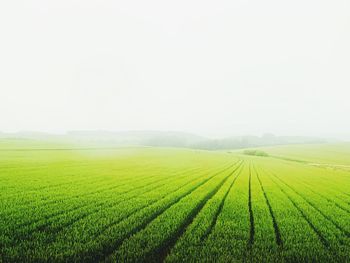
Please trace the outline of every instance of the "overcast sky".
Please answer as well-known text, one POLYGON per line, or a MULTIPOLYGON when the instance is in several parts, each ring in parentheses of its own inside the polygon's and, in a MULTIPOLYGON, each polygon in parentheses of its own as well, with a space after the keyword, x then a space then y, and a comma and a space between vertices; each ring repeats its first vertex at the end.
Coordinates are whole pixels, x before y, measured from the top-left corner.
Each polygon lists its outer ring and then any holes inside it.
POLYGON ((276 0, 213 1, 201 0, 151 1, 85 0, 1 0, 0 5, 0 131, 34 130, 54 132, 69 130, 179 130, 214 136, 248 134, 259 134, 270 132, 280 135, 350 135, 350 0, 296 0, 292 1, 276 0))

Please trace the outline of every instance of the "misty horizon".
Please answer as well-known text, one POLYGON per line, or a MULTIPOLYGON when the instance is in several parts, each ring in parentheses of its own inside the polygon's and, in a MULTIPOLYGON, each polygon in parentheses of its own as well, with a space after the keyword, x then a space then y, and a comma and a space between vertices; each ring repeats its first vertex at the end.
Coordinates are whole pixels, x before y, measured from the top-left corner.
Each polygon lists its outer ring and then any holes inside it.
POLYGON ((95 130, 76 130, 56 131, 34 130, 24 130, 10 131, 0 130, 0 134, 11 135, 21 134, 23 135, 34 134, 41 135, 63 136, 76 134, 93 133, 102 135, 105 134, 116 134, 139 133, 165 133, 184 134, 197 136, 210 139, 219 139, 239 137, 267 137, 271 136, 278 137, 307 137, 311 138, 324 139, 341 140, 346 141, 350 140, 350 135, 346 134, 329 134, 324 136, 305 134, 277 134, 270 132, 266 132, 259 134, 248 133, 244 134, 238 134, 234 133, 217 135, 218 134, 210 134, 194 132, 190 131, 178 130, 103 130, 97 129, 95 130))

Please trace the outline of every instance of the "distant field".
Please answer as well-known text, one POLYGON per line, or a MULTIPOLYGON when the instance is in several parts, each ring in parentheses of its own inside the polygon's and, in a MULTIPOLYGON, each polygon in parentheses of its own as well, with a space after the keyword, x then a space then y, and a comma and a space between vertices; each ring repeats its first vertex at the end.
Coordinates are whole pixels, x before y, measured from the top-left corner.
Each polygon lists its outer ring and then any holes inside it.
POLYGON ((350 143, 344 143, 340 144, 326 144, 304 145, 300 145, 280 146, 263 148, 272 155, 283 156, 291 158, 299 159, 304 160, 309 162, 322 163, 326 164, 327 163, 333 164, 348 165, 350 166, 350 143))
POLYGON ((243 151, 222 152, 164 148, 76 149, 53 143, 43 143, 27 140, 0 140, 0 262, 209 262, 234 262, 238 261, 269 262, 350 262, 350 144, 281 146, 261 148, 268 156, 243 155, 243 151))

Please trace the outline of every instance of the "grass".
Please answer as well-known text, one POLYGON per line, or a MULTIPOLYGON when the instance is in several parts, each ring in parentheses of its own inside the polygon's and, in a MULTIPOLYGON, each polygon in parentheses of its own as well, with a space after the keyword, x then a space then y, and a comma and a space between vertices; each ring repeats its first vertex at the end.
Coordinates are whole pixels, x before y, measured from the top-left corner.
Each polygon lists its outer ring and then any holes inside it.
POLYGON ((49 142, 9 140, 0 140, 0 262, 217 262, 253 261, 258 262, 350 262, 350 171, 346 168, 350 163, 350 144, 268 147, 244 154, 240 151, 227 153, 165 148, 80 149, 49 142))

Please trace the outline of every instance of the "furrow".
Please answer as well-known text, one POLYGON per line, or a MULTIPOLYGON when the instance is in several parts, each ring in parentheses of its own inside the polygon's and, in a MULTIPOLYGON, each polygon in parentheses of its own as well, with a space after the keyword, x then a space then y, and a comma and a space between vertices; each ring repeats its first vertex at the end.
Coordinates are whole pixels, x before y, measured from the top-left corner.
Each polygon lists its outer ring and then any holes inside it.
MULTIPOLYGON (((105 231, 109 228, 125 220, 134 214, 136 212, 132 212, 123 216, 120 220, 114 221, 113 221, 100 230, 99 234, 103 233, 105 231)), ((189 184, 190 184, 197 180, 202 176, 200 174, 199 176, 194 178, 191 180, 190 181, 178 186, 173 192, 168 193, 162 197, 162 199, 165 198, 170 195, 182 188, 189 184)), ((149 207, 155 203, 156 203, 160 200, 155 200, 155 201, 143 206, 142 206, 137 209, 137 213, 138 212, 149 207)), ((97 239, 98 237, 98 235, 91 237, 97 239)))
MULTIPOLYGON (((38 222, 43 221, 44 223, 36 227, 31 229, 31 231, 25 233, 24 237, 22 232, 20 237, 21 241, 30 239, 30 235, 35 232, 57 233, 67 227, 101 210, 107 203, 109 208, 117 206, 126 201, 136 197, 159 188, 163 186, 168 183, 164 183, 160 185, 147 190, 144 192, 138 193, 132 196, 128 197, 128 199, 125 198, 121 200, 117 200, 108 204, 109 200, 105 200, 96 205, 90 203, 79 206, 68 210, 64 210, 57 213, 55 215, 26 224, 26 225, 30 226, 28 225, 34 224, 38 222), (46 222, 67 213, 77 211, 80 209, 90 207, 90 206, 94 208, 85 212, 79 213, 76 218, 74 216, 67 222, 58 226, 54 227, 55 228, 50 227, 51 222, 46 222)), ((159 182, 159 181, 155 182, 152 182, 146 185, 134 188, 128 191, 122 192, 112 197, 114 198, 122 195, 129 194, 143 188, 147 188, 159 182)), ((174 179, 168 177, 167 179, 174 179)))
MULTIPOLYGON (((312 189, 311 185, 309 183, 305 182, 302 183, 309 189, 309 191, 313 192, 313 193, 318 195, 329 202, 333 203, 334 205, 345 212, 349 213, 350 215, 350 210, 348 208, 342 207, 344 206, 337 204, 339 203, 332 199, 330 199, 319 192, 316 191, 312 189)), ((350 204, 350 202, 344 201, 348 204, 350 204)))
MULTIPOLYGON (((197 189, 206 183, 213 178, 226 171, 237 164, 238 162, 225 168, 207 178, 199 183, 188 191, 176 198, 175 198, 163 207, 162 207, 157 211, 151 214, 145 221, 131 229, 127 234, 114 241, 116 242, 108 247, 104 247, 102 252, 101 254, 105 256, 105 260, 109 261, 112 257, 113 256, 113 252, 117 250, 124 240, 125 240, 136 234, 138 232, 145 228, 155 219, 165 211, 171 207, 178 203, 183 199, 188 196, 192 193, 197 189)), ((97 258, 97 260, 101 260, 104 258, 97 258)))
POLYGON ((259 182, 259 184, 263 193, 265 200, 269 210, 269 212, 271 216, 273 224, 275 234, 276 244, 281 247, 283 246, 283 242, 281 236, 280 230, 277 223, 276 218, 274 214, 273 210, 264 188, 261 180, 257 171, 254 172, 256 172, 256 176, 259 182))
POLYGON ((271 179, 281 191, 288 199, 299 212, 303 218, 308 224, 310 227, 315 233, 325 248, 328 249, 330 248, 330 244, 322 234, 320 230, 316 228, 316 226, 312 223, 304 212, 290 196, 285 191, 277 182, 270 177, 271 179))
MULTIPOLYGON (((89 213, 81 214, 76 218, 66 223, 61 225, 55 229, 54 228, 54 233, 57 233, 70 226, 86 218, 91 215, 100 211, 103 205, 102 205, 97 208, 98 209, 94 209, 89 213)), ((111 208, 115 207, 127 201, 129 201, 136 197, 140 196, 138 195, 143 195, 162 187, 168 183, 165 183, 159 186, 148 190, 142 193, 139 193, 127 198, 127 199, 122 200, 111 203, 108 207, 111 208)), ((105 231, 105 230, 113 225, 118 223, 126 219, 134 213, 135 212, 131 212, 126 214, 121 218, 117 221, 112 221, 112 222, 101 229, 101 232, 105 231)), ((188 182, 184 184, 178 187, 180 188, 190 183, 190 182, 188 182)), ((169 195, 175 192, 178 188, 167 194, 168 195, 169 195)), ((141 207, 138 207, 137 211, 138 210, 143 209, 145 206, 141 207)), ((97 238, 97 236, 93 235, 92 234, 91 238, 97 238)), ((191 181, 198 179, 198 177, 197 177, 191 181)), ((51 240, 52 243, 56 240, 51 240)), ((44 229, 40 231, 47 231, 44 229)))
POLYGON ((248 196, 248 208, 249 212, 250 226, 250 234, 248 243, 248 247, 250 247, 251 248, 254 242, 254 236, 255 232, 254 225, 254 217, 252 208, 251 193, 251 165, 250 163, 249 170, 249 179, 248 196))
MULTIPOLYGON (((214 215, 211 224, 201 238, 201 242, 204 242, 212 232, 214 228, 217 223, 218 218, 221 213, 228 195, 230 192, 235 182, 241 173, 243 169, 243 165, 242 163, 241 168, 237 175, 231 183, 228 189, 220 203, 218 209, 214 215)), ((237 171, 237 170, 238 169, 234 170, 232 174, 237 171)))
MULTIPOLYGON (((42 191, 43 189, 50 188, 50 190, 55 190, 56 188, 60 188, 65 185, 74 185, 74 187, 79 187, 77 186, 82 185, 89 179, 81 179, 74 181, 70 181, 69 183, 65 183, 57 185, 55 185, 55 187, 48 186, 44 186, 40 188, 35 189, 31 189, 31 190, 26 192, 26 194, 30 194, 28 193, 31 192, 42 191)), ((121 178, 123 184, 110 187, 111 189, 123 186, 130 184, 130 182, 137 182, 142 181, 146 179, 151 179, 155 177, 159 176, 159 174, 157 175, 152 174, 152 175, 139 178, 140 179, 131 179, 127 176, 121 178)), ((81 198, 79 197, 84 196, 91 194, 92 194, 96 191, 91 191, 93 192, 86 193, 82 195, 77 195, 67 198, 63 199, 66 200, 77 198, 81 198)), ((99 182, 103 182, 102 186, 106 184, 105 179, 98 178, 94 181, 90 181, 89 184, 94 184, 99 182)), ((35 203, 39 200, 31 200, 27 202, 21 202, 21 204, 27 205, 31 203, 35 203)), ((50 200, 42 204, 49 204, 57 201, 55 200, 50 199, 50 200)), ((14 198, 18 197, 18 193, 13 195, 14 198)), ((123 168, 119 170, 123 171, 123 168)), ((199 169, 201 168, 197 168, 195 169, 199 169)), ((190 170, 192 169, 187 169, 190 170)))
POLYGON ((164 241, 161 247, 157 248, 156 250, 151 252, 147 257, 146 262, 154 261, 159 262, 163 262, 179 238, 183 235, 187 228, 209 200, 218 192, 223 185, 228 179, 230 177, 240 168, 243 162, 236 168, 226 177, 203 199, 200 202, 189 214, 177 230, 171 237, 170 239, 164 241))
POLYGON ((313 203, 302 195, 292 187, 281 179, 275 175, 273 174, 274 178, 275 177, 281 182, 289 188, 296 194, 303 199, 303 200, 317 211, 326 219, 331 223, 340 231, 346 235, 348 237, 350 237, 350 233, 344 229, 331 218, 327 215, 321 210, 313 203))

